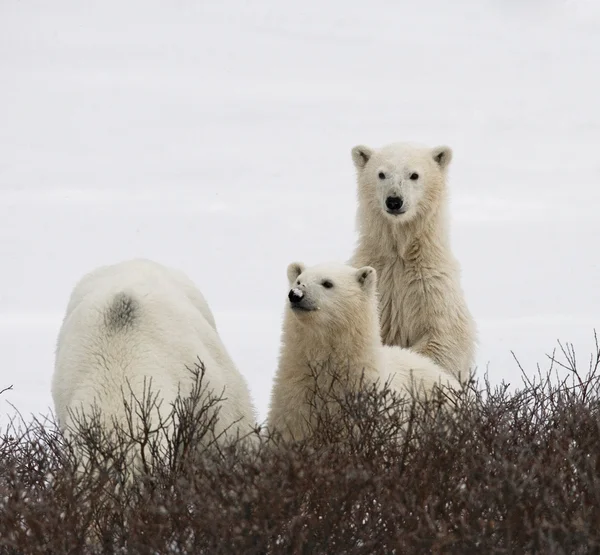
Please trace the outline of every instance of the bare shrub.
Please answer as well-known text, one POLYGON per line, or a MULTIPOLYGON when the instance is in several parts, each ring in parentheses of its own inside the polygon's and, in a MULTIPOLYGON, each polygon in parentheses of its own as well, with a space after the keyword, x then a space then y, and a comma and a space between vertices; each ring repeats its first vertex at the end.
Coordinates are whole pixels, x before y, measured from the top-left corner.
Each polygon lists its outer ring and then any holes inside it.
MULTIPOLYGON (((179 401, 174 426, 165 426, 166 442, 155 442, 156 426, 109 439, 88 422, 79 439, 89 452, 84 472, 77 471, 81 463, 74 441, 60 433, 52 422, 12 423, 0 439, 0 552, 5 553, 333 553, 356 554, 391 553, 594 553, 600 548, 600 349, 595 354, 587 370, 578 370, 572 346, 562 347, 563 363, 553 356, 553 373, 561 363, 568 377, 550 380, 550 373, 525 381, 519 390, 474 381, 462 390, 423 400, 398 398, 388 389, 341 387, 326 393, 315 384, 310 438, 295 442, 280 440, 276 431, 215 442, 213 413, 202 406, 220 401, 200 396, 179 401), (127 482, 125 454, 132 440, 150 453, 133 480, 127 482)), ((146 400, 131 403, 131 410, 145 412, 146 400)))

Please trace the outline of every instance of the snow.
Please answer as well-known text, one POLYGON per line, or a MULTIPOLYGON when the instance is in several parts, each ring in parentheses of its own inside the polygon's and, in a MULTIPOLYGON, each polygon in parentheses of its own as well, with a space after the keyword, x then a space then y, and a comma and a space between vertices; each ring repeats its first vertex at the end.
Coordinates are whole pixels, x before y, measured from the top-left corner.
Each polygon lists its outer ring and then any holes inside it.
POLYGON ((4 0, 0 5, 0 258, 0 387, 15 384, 0 400, 0 417, 15 405, 23 414, 46 412, 51 407, 50 386, 56 337, 71 288, 83 274, 99 265, 142 256, 181 268, 196 282, 209 300, 225 343, 250 384, 261 418, 265 416, 278 354, 282 312, 288 290, 285 268, 292 261, 348 260, 355 242, 355 177, 349 150, 356 144, 378 145, 401 140, 450 145, 455 151, 450 173, 453 248, 462 265, 464 289, 480 330, 478 365, 495 382, 521 383, 512 349, 529 372, 555 348, 557 339, 573 342, 582 360, 593 348, 593 329, 600 325, 600 264, 597 257, 600 220, 599 102, 600 8, 594 0, 471 0, 461 3, 439 0, 390 2, 385 0, 284 3, 275 0, 219 2, 111 0, 88 4, 70 0, 4 0))

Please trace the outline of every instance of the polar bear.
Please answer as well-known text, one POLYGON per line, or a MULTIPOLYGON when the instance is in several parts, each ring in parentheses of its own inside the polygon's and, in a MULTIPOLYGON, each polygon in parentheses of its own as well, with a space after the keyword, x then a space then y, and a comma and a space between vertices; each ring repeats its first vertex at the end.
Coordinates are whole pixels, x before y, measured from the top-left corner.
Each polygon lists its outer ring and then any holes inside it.
MULTIPOLYGON (((220 438, 249 434, 256 421, 256 415, 247 384, 230 357, 217 332, 214 317, 204 297, 189 278, 179 271, 146 259, 136 259, 98 268, 82 278, 72 292, 58 337, 52 386, 52 394, 59 426, 68 433, 76 433, 76 420, 99 410, 101 423, 110 430, 113 424, 127 428, 125 402, 132 394, 141 401, 150 386, 152 394, 158 395, 159 406, 154 406, 150 416, 154 425, 161 419, 166 422, 178 393, 184 398, 192 391, 194 379, 190 370, 198 360, 204 362, 205 370, 202 386, 215 397, 224 396, 218 407, 215 435, 220 438)), ((167 429, 172 432, 173 419, 167 429)))
POLYGON ((358 187, 357 225, 359 236, 357 247, 349 263, 356 267, 370 265, 377 270, 382 340, 384 344, 408 347, 430 358, 462 380, 469 378, 474 360, 476 329, 472 316, 467 306, 460 281, 460 267, 450 248, 447 211, 447 170, 452 158, 452 150, 448 146, 428 147, 405 143, 394 143, 377 150, 362 145, 352 148, 352 156, 357 173, 358 187))
MULTIPOLYGON (((326 367, 349 373, 348 378, 356 384, 361 380, 383 384, 389 379, 392 389, 404 393, 415 386, 430 392, 435 385, 459 387, 459 383, 448 373, 428 358, 409 349, 385 346, 381 343, 376 291, 377 274, 372 267, 355 268, 341 263, 326 263, 307 268, 300 261, 289 265, 287 271, 290 287, 284 317, 280 358, 272 390, 267 425, 272 430, 276 430, 286 439, 302 440, 309 432, 309 423, 316 417, 306 397, 315 385, 313 371, 326 367)), ((322 391, 328 391, 333 378, 331 372, 321 372, 317 378, 322 391)))

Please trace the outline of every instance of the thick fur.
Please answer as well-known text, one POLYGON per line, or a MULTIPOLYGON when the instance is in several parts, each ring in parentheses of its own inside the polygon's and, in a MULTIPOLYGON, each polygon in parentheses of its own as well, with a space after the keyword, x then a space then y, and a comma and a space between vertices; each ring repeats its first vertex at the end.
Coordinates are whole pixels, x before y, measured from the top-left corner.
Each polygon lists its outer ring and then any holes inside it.
POLYGON ((386 345, 408 347, 430 358, 462 380, 467 379, 474 363, 476 336, 475 324, 466 303, 460 280, 460 267, 450 248, 447 212, 447 170, 452 157, 452 150, 445 146, 430 148, 402 143, 395 143, 378 150, 363 146, 354 147, 352 154, 358 177, 358 200, 357 223, 359 238, 356 250, 349 263, 356 267, 370 265, 377 270, 382 342, 386 345), (403 199, 402 214, 390 214, 385 200, 390 196, 403 199))
MULTIPOLYGON (((307 402, 307 396, 315 384, 312 372, 325 367, 349 374, 349 383, 357 383, 363 374, 366 381, 384 383, 391 377, 391 387, 397 391, 407 391, 415 385, 429 391, 437 384, 459 386, 458 382, 432 361, 416 352, 398 347, 386 347, 381 344, 376 291, 376 271, 371 267, 356 268, 338 263, 316 265, 307 269, 302 263, 293 263, 288 268, 288 277, 291 291, 302 300, 294 305, 291 301, 286 303, 279 363, 271 395, 268 425, 270 429, 276 429, 285 438, 302 439, 309 431, 308 425, 315 416, 307 402)), ((317 376, 322 391, 330 390, 331 372, 323 372, 317 376)))
POLYGON ((193 282, 180 272, 148 260, 138 259, 99 268, 82 278, 72 293, 58 339, 52 389, 55 411, 61 428, 73 431, 75 414, 90 417, 93 410, 99 410, 102 424, 110 428, 113 422, 127 428, 124 398, 128 400, 132 392, 140 401, 150 384, 153 393, 158 393, 161 404, 151 415, 155 423, 159 418, 166 419, 178 394, 185 398, 193 388, 193 377, 189 370, 199 358, 205 365, 204 385, 215 396, 222 395, 215 432, 223 437, 248 433, 255 424, 255 413, 247 384, 230 357, 217 332, 213 315, 204 298, 193 282))

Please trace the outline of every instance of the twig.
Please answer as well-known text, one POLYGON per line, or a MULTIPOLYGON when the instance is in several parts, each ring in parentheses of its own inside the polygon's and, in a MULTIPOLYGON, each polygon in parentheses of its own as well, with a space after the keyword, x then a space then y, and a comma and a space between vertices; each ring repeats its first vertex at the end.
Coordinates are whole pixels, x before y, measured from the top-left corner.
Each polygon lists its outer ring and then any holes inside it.
POLYGON ((13 385, 11 385, 5 388, 0 390, 0 395, 1 395, 6 392, 9 391, 13 390, 13 385))

